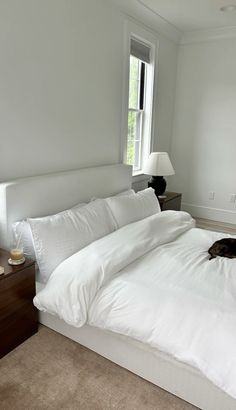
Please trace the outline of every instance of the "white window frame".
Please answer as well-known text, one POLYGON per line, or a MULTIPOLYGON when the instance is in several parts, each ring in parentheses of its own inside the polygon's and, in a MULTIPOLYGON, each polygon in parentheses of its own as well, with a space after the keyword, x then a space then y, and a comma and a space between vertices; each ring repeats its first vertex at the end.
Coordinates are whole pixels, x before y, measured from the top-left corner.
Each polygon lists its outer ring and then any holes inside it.
POLYGON ((152 115, 155 111, 156 83, 155 76, 156 76, 157 58, 157 52, 159 43, 157 37, 150 31, 130 21, 126 21, 125 26, 125 40, 124 71, 123 94, 122 121, 121 155, 121 161, 126 163, 127 157, 128 118, 129 91, 130 53, 130 47, 131 37, 147 45, 150 49, 150 64, 146 64, 146 83, 144 99, 145 114, 143 117, 142 131, 141 160, 141 169, 137 171, 133 172, 133 176, 143 174, 142 170, 142 166, 152 150, 154 131, 154 123, 155 115, 152 115))
MULTIPOLYGON (((139 157, 139 165, 138 170, 134 170, 133 172, 140 172, 142 161, 142 156, 143 136, 143 130, 144 128, 143 123, 144 109, 139 108, 133 108, 129 107, 129 95, 128 98, 128 107, 127 122, 128 120, 128 116, 130 112, 134 112, 139 114, 140 116, 140 120, 139 118, 140 124, 140 150, 141 154, 139 157)), ((145 64, 145 72, 144 85, 143 104, 143 108, 145 107, 145 100, 146 80, 146 72, 147 68, 145 64)), ((126 157, 127 157, 128 137, 128 129, 127 131, 126 150, 126 157)), ((140 85, 139 83, 138 98, 139 103, 140 101, 140 85)), ((141 74, 141 67, 139 64, 139 78, 141 74)), ((143 63, 140 59, 139 62, 143 63)))

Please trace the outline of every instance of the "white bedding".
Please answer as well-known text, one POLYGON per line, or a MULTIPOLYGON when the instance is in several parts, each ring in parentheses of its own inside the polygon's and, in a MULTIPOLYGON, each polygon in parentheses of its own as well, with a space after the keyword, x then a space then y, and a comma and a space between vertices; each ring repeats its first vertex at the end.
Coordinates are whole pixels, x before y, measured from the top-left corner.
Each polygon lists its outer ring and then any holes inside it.
POLYGON ((217 258, 209 261, 208 249, 214 241, 226 235, 201 230, 194 228, 194 222, 190 216, 183 212, 166 211, 126 226, 91 244, 64 261, 56 268, 45 287, 35 298, 34 303, 40 309, 57 315, 68 323, 78 327, 86 323, 131 337, 174 356, 175 358, 198 368, 213 382, 236 399, 236 260, 217 258))

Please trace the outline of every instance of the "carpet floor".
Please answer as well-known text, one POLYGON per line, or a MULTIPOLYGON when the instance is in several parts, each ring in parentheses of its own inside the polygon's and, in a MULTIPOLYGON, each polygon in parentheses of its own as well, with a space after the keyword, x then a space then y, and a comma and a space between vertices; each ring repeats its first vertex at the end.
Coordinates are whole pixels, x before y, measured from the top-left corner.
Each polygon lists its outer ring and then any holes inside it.
POLYGON ((196 408, 159 388, 67 338, 41 325, 39 332, 0 360, 0 410, 56 410, 60 409, 73 410, 192 410, 196 408))

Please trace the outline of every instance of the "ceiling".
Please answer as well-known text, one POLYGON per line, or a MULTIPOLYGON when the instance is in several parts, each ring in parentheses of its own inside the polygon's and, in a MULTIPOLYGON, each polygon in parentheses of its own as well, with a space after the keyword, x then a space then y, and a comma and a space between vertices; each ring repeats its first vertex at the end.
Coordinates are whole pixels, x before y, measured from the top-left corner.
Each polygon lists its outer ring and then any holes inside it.
POLYGON ((147 9, 168 22, 176 29, 182 32, 188 32, 192 31, 214 29, 226 27, 236 26, 236 10, 232 12, 224 12, 220 11, 220 7, 228 5, 236 5, 236 0, 135 0, 147 9))

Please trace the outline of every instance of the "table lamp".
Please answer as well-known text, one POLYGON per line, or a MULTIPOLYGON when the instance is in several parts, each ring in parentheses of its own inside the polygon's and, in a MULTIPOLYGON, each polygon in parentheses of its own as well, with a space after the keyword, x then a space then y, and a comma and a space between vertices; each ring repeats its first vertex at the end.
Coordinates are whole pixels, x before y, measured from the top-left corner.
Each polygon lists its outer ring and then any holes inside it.
POLYGON ((167 152, 152 152, 149 157, 145 165, 143 170, 144 174, 151 175, 151 178, 148 183, 148 186, 154 189, 157 196, 161 195, 165 192, 166 186, 166 180, 162 176, 167 176, 174 175, 175 173, 168 154, 167 152))

